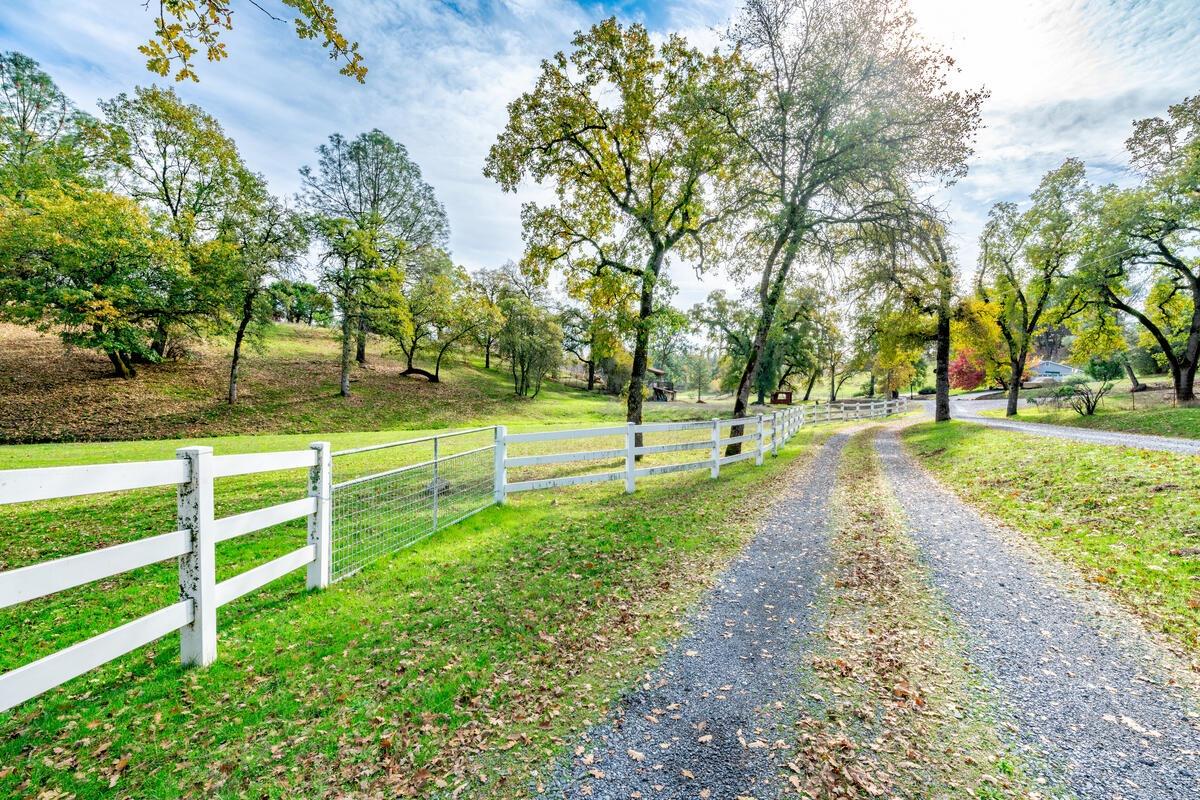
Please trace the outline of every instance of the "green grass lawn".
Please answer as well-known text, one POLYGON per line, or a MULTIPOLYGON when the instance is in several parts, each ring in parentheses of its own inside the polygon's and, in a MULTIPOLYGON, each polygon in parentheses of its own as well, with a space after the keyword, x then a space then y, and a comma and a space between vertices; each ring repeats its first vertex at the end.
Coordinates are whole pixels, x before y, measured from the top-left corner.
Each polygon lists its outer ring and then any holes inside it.
MULTIPOLYGON (((1039 400, 1039 405, 1021 407, 1018 414, 1020 420, 1133 433, 1190 438, 1200 438, 1200 406, 1175 406, 1170 391, 1150 391, 1133 394, 1129 392, 1129 380, 1115 382, 1112 391, 1102 399, 1094 415, 1090 416, 1081 415, 1064 403, 1055 405, 1042 399, 1051 395, 1051 390, 1041 389, 1022 393, 1022 398, 1039 400)), ((988 416, 1004 416, 1003 409, 982 412, 988 416)), ((1093 387, 1099 386, 1101 382, 1090 382, 1093 387)))
POLYGON ((960 423, 940 424, 924 423, 906 429, 904 439, 923 464, 972 503, 1024 533, 1082 571, 1085 578, 1105 588, 1156 627, 1178 641, 1195 656, 1200 656, 1200 508, 1196 493, 1200 483, 1200 459, 1186 455, 1069 442, 960 423))
MULTIPOLYGON (((567 733, 601 717, 615 693, 635 680, 664 638, 675 635, 680 614, 751 532, 760 510, 777 491, 774 484, 823 432, 808 430, 760 469, 747 462, 724 468, 719 482, 698 471, 644 479, 631 497, 617 483, 517 495, 507 508, 491 508, 320 593, 306 593, 302 569, 219 610, 219 661, 207 670, 184 670, 178 666, 178 636, 173 634, 12 710, 0 723, 0 797, 58 791, 80 797, 299 796, 352 792, 410 796, 465 786, 466 796, 514 797, 526 792, 567 733)), ((0 670, 11 669, 167 604, 176 597, 176 566, 170 561, 4 610, 0 615, 0 670)), ((7 507, 0 521, 0 568, 6 569, 164 532, 173 528, 173 491, 147 490, 7 507)), ((177 441, 13 446, 0 449, 0 467, 171 457, 177 441)), ((218 517, 301 495, 303 475, 295 471, 221 479, 217 493, 218 517)), ((218 581, 300 545, 305 535, 300 521, 218 544, 218 581)), ((215 439, 218 454, 303 446, 314 436, 279 435, 215 439)), ((394 432, 331 434, 335 449, 394 438, 394 432)), ((381 451, 356 457, 350 472, 373 471, 389 460, 416 457, 381 451)))

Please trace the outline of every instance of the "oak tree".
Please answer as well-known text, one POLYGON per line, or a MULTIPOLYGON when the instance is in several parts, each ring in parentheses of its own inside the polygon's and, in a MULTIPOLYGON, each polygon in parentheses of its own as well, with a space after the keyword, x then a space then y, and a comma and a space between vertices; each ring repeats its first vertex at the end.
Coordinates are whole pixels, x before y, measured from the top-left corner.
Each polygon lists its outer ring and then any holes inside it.
POLYGON ((508 123, 490 151, 484 171, 507 191, 515 191, 525 177, 550 185, 556 198, 549 204, 526 203, 522 213, 528 262, 596 274, 615 270, 633 278, 637 285, 637 310, 633 333, 633 359, 626 418, 641 423, 645 378, 655 314, 660 313, 664 267, 670 255, 682 252, 703 265, 705 251, 734 212, 745 204, 731 180, 737 175, 737 150, 725 124, 714 112, 737 87, 731 59, 701 53, 676 35, 657 45, 643 25, 623 27, 611 18, 575 36, 571 53, 558 53, 543 62, 535 86, 510 104, 508 123))
POLYGON ((1088 212, 1088 231, 1076 280, 1089 299, 1129 316, 1140 325, 1144 334, 1139 344, 1155 346, 1171 375, 1178 399, 1185 402, 1194 401, 1196 376, 1200 363, 1200 261, 1197 257, 1200 241, 1200 95, 1171 106, 1166 117, 1147 118, 1135 123, 1133 135, 1125 143, 1133 164, 1143 181, 1132 189, 1105 188, 1098 193, 1088 212))
POLYGON ((1016 416, 1022 376, 1037 335, 1048 327, 1061 324, 1083 309, 1083 300, 1079 291, 1068 280, 1081 244, 1083 229, 1082 213, 1088 190, 1082 162, 1069 158, 1062 166, 1046 174, 1032 196, 1032 205, 1023 213, 1012 203, 1000 203, 993 207, 981 237, 981 249, 976 284, 977 293, 986 302, 997 306, 996 320, 1008 349, 1010 382, 1008 388, 1006 416, 1016 416))
POLYGON ((891 202, 891 187, 917 181, 952 180, 964 173, 984 93, 949 89, 954 61, 920 37, 906 0, 747 0, 729 35, 753 67, 744 78, 753 84, 751 112, 738 117, 739 108, 730 109, 728 126, 749 153, 751 168, 742 176, 756 187, 758 213, 752 232, 754 258, 745 263, 744 271, 756 285, 759 319, 737 391, 734 415, 743 415, 792 268, 805 249, 819 244, 825 229, 874 219, 877 204, 891 202))

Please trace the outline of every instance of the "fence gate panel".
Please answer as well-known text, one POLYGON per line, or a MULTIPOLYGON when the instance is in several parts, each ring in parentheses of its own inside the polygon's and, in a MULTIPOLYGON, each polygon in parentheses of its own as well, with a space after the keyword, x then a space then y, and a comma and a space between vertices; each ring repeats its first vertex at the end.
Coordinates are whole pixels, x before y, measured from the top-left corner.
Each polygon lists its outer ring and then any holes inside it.
POLYGON ((485 428, 343 451, 335 453, 335 480, 332 491, 332 581, 348 577, 381 556, 401 550, 492 504, 494 485, 494 428, 485 428), (336 480, 342 471, 366 471, 363 475, 340 481, 336 480))

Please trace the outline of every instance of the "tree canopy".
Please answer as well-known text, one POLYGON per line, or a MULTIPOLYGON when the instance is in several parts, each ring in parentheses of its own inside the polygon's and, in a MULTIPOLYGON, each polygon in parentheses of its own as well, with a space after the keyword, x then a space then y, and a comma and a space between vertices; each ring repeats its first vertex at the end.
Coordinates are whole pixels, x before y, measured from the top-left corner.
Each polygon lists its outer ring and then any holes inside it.
MULTIPOLYGON (((157 5, 154 36, 137 48, 146 58, 147 70, 164 77, 170 75, 176 81, 198 81, 194 56, 201 51, 210 63, 220 61, 229 56, 223 35, 232 29, 236 4, 230 0, 161 0, 157 5)), ((358 42, 349 40, 342 34, 333 6, 326 0, 279 0, 279 4, 297 14, 292 20, 295 34, 300 40, 319 40, 331 59, 341 63, 340 73, 363 83, 368 71, 359 50, 358 42)), ((243 6, 256 8, 275 22, 286 22, 257 0, 249 0, 243 6)))
POLYGON ((1087 226, 1075 285, 1093 302, 1127 315, 1143 328, 1142 344, 1157 346, 1162 362, 1171 374, 1179 400, 1189 401, 1195 399, 1195 379, 1200 360, 1200 266, 1196 255, 1200 243, 1200 95, 1171 106, 1166 116, 1139 120, 1125 146, 1143 182, 1127 190, 1109 186, 1099 190, 1087 209, 1087 226))
POLYGON ((654 316, 658 312, 663 268, 669 254, 679 249, 703 263, 706 247, 745 200, 737 194, 738 151, 721 118, 712 111, 737 87, 732 60, 718 54, 704 55, 674 34, 658 46, 641 24, 622 27, 614 17, 576 35, 570 55, 561 52, 544 62, 534 88, 510 103, 508 123, 489 152, 484 171, 507 191, 515 191, 524 177, 551 184, 556 200, 549 205, 525 204, 522 214, 527 249, 526 264, 536 270, 558 265, 594 274, 615 271, 633 277, 639 286, 627 419, 641 422, 643 388, 654 316))

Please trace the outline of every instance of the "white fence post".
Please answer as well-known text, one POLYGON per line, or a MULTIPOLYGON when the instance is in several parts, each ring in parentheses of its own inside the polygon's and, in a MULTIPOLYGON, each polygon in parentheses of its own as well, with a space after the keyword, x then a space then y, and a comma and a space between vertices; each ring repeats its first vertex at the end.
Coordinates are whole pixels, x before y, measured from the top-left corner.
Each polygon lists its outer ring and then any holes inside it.
POLYGON ((780 434, 779 425, 779 416, 778 412, 773 412, 771 416, 772 418, 772 453, 774 456, 778 456, 780 434))
POLYGON ((307 588, 312 589, 323 589, 328 587, 331 581, 332 535, 331 525, 332 513, 331 487, 332 481, 332 456, 329 442, 314 442, 310 446, 317 454, 317 463, 310 469, 308 495, 316 500, 316 508, 308 519, 308 543, 314 546, 315 558, 307 567, 307 588))
POLYGON ((760 413, 757 417, 757 436, 755 462, 756 466, 762 466, 764 459, 764 415, 760 413))
POLYGON ((712 448, 711 452, 712 464, 710 470, 710 477, 714 479, 719 478, 720 466, 720 425, 719 418, 712 418, 712 448))
POLYGON ((633 493, 635 490, 635 470, 636 424, 632 422, 628 422, 626 428, 626 455, 625 478, 625 489, 626 493, 633 493))
POLYGON ((507 434, 507 427, 499 424, 495 429, 494 464, 494 504, 503 505, 506 501, 506 486, 507 480, 505 463, 507 446, 506 440, 507 434))
POLYGON ((191 535, 191 551, 179 557, 180 599, 192 601, 194 620, 180 631, 181 662, 186 665, 208 666, 217 658, 216 624, 215 538, 214 521, 212 447, 197 446, 177 449, 177 457, 189 461, 189 480, 179 485, 177 492, 177 523, 180 530, 188 530, 191 535))

